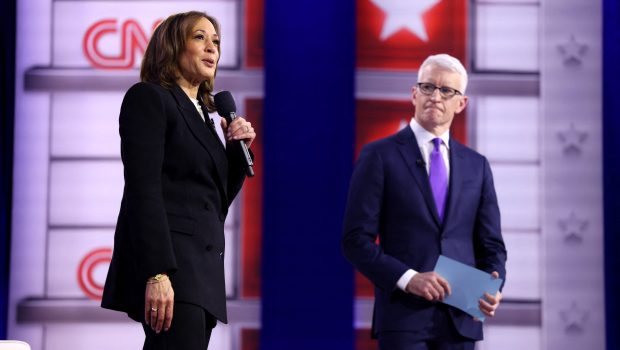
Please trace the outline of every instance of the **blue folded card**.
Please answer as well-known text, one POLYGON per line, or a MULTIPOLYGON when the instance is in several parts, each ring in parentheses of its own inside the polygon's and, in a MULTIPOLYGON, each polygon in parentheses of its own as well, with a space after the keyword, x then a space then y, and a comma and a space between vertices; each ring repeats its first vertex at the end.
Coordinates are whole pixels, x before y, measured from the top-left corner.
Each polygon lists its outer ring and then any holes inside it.
POLYGON ((503 281, 501 278, 494 279, 490 274, 465 264, 441 255, 436 264, 434 271, 447 280, 451 288, 451 294, 445 297, 443 302, 462 310, 467 313, 484 322, 485 316, 479 308, 479 299, 484 299, 484 292, 495 295, 499 289, 503 281))

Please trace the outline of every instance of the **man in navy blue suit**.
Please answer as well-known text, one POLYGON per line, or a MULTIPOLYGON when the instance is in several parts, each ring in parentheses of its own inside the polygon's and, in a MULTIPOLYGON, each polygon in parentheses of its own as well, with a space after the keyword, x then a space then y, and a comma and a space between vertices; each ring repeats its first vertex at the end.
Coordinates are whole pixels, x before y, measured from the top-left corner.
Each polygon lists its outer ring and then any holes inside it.
MULTIPOLYGON (((467 71, 457 59, 445 54, 429 56, 419 68, 418 83, 412 88, 412 101, 416 110, 409 126, 391 136, 369 144, 363 148, 352 176, 344 224, 343 251, 348 260, 362 273, 372 281, 375 287, 375 301, 373 317, 373 334, 378 337, 380 350, 474 349, 475 341, 482 339, 482 323, 467 314, 440 301, 451 292, 449 283, 433 270, 439 255, 446 256, 505 279, 505 264, 507 255, 500 229, 500 215, 490 167, 486 158, 451 138, 449 132, 454 116, 466 107, 468 99, 464 94, 467 86, 467 71)), ((501 299, 501 291, 494 295, 487 294, 479 302, 480 310, 489 317, 493 317, 501 299)))

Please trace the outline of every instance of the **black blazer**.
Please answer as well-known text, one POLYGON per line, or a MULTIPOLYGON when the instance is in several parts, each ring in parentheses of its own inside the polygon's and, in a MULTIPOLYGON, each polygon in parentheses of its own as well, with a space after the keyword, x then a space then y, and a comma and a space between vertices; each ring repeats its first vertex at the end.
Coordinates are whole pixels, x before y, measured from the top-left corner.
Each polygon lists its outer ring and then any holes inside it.
POLYGON ((224 223, 230 204, 240 190, 245 177, 242 159, 233 147, 224 148, 213 127, 203 121, 190 99, 177 85, 170 89, 149 83, 137 83, 128 90, 122 104, 119 120, 125 184, 114 240, 114 250, 103 293, 102 307, 125 312, 134 320, 141 321, 144 316, 145 290, 147 278, 166 271, 170 276, 175 294, 175 300, 199 305, 223 322, 227 322, 224 270, 224 223))
MULTIPOLYGON (((352 176, 344 223, 343 250, 349 261, 375 284, 375 301, 373 321, 373 330, 377 332, 392 331, 415 331, 423 329, 433 322, 434 309, 440 304, 401 291, 396 285, 399 278, 410 268, 420 272, 432 271, 440 254, 488 272, 498 271, 501 278, 506 279, 505 265, 507 254, 501 233, 500 214, 490 167, 486 158, 450 138, 450 179, 448 199, 444 219, 440 221, 436 209, 426 169, 418 160, 423 159, 414 134, 409 126, 396 134, 364 146, 352 176), (380 245, 375 244, 378 235, 380 245)), ((482 324, 456 308, 448 307, 454 326, 462 336, 478 340, 482 338, 482 324)))

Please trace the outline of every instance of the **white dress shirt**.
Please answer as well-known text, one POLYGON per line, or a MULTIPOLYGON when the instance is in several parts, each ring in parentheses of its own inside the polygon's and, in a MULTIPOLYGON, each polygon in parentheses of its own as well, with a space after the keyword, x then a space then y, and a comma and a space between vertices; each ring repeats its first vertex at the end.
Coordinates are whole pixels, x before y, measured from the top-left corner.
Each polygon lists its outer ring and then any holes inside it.
MULTIPOLYGON (((209 113, 210 121, 208 122, 213 122, 216 132, 221 141, 224 146, 225 148, 226 146, 226 139, 225 141, 223 130, 220 123, 221 122, 221 118, 218 114, 214 113, 209 113)), ((191 102, 192 101, 196 108, 202 119, 206 122, 206 120, 198 99, 194 99, 190 97, 191 102)))

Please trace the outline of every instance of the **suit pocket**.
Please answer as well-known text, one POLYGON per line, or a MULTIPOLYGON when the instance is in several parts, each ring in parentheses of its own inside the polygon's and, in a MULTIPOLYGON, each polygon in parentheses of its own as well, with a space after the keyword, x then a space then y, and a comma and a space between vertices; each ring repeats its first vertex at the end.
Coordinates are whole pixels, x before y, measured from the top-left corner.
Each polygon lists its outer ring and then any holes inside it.
POLYGON ((194 235, 196 226, 196 221, 192 218, 168 213, 167 218, 168 216, 168 223, 170 231, 187 235, 194 235))

